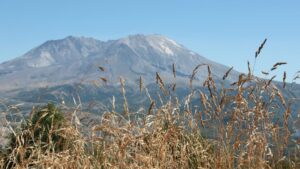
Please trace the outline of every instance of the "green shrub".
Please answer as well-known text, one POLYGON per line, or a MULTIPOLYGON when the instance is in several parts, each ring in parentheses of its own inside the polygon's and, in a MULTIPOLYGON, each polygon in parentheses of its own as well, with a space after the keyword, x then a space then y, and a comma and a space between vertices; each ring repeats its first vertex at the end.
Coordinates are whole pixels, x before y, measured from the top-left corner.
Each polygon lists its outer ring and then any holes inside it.
POLYGON ((66 142, 66 138, 62 134, 60 129, 66 126, 66 121, 61 111, 54 105, 54 104, 50 103, 45 106, 38 108, 32 112, 30 118, 26 122, 22 124, 19 130, 14 135, 13 133, 9 135, 10 142, 6 154, 5 163, 5 167, 10 168, 14 167, 16 164, 20 164, 24 161, 30 159, 35 158, 33 151, 40 150, 42 153, 46 151, 55 152, 59 152, 64 150, 64 145, 66 142))

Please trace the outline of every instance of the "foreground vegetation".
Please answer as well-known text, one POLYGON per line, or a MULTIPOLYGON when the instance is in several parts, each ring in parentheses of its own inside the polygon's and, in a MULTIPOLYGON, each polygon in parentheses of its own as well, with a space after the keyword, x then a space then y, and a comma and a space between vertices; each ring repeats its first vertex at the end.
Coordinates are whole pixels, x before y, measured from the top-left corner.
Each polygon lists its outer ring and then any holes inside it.
MULTIPOLYGON (((149 107, 144 111, 131 112, 126 99, 125 83, 121 78, 121 86, 124 99, 124 110, 116 113, 114 99, 113 99, 111 112, 104 112, 99 123, 92 126, 88 132, 82 132, 82 127, 75 112, 68 119, 60 109, 51 104, 33 110, 29 119, 21 125, 20 129, 16 129, 9 135, 10 143, 6 149, 2 151, 0 159, 0 167, 5 168, 147 168, 263 168, 300 168, 298 143, 291 139, 291 102, 284 99, 279 87, 272 83, 273 77, 267 80, 259 79, 254 77, 249 65, 249 74, 241 74, 236 82, 230 85, 225 85, 217 87, 212 76, 209 65, 201 64, 194 69, 190 80, 191 93, 181 102, 171 92, 176 92, 175 83, 170 91, 158 73, 156 75, 157 82, 160 87, 162 97, 170 98, 155 100, 147 93, 147 88, 143 86, 142 77, 140 81, 140 91, 145 92, 149 99, 149 107), (208 73, 207 79, 203 84, 203 88, 199 89, 194 88, 192 84, 199 69, 205 69, 208 73), (198 104, 192 102, 197 100, 198 104)), ((258 56, 265 42, 257 50, 255 58, 258 56)), ((224 83, 231 69, 224 73, 224 83)), ((174 79, 176 77, 175 64, 173 66, 174 79)), ((273 67, 275 69, 283 63, 279 63, 273 67)), ((285 88, 285 76, 283 84, 285 88)))

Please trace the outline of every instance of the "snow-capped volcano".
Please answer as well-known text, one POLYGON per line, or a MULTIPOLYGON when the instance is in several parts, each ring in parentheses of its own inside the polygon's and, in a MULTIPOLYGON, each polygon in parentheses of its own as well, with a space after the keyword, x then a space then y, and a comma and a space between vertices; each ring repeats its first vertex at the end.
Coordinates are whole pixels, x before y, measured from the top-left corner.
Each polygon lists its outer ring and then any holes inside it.
MULTIPOLYGON (((217 78, 221 78, 228 69, 228 67, 221 65, 201 56, 186 48, 182 45, 166 37, 159 35, 139 35, 130 36, 116 40, 102 41, 91 38, 69 36, 63 39, 48 41, 41 45, 31 50, 22 56, 10 61, 0 64, 0 76, 1 90, 3 91, 27 88, 37 88, 45 86, 49 87, 67 84, 79 83, 90 83, 94 80, 99 80, 100 76, 106 78, 111 86, 118 83, 120 75, 126 79, 128 84, 134 84, 141 75, 144 79, 146 84, 153 83, 155 74, 157 71, 167 80, 171 80, 172 76, 172 64, 176 65, 177 76, 176 80, 179 84, 187 82, 190 75, 194 67, 199 64, 204 63, 211 65, 213 75, 217 78), (105 71, 99 72, 98 66, 104 67, 105 71)), ((197 77, 199 81, 207 76, 206 70, 197 77)), ((238 73, 233 71, 228 80, 232 80, 238 73)))

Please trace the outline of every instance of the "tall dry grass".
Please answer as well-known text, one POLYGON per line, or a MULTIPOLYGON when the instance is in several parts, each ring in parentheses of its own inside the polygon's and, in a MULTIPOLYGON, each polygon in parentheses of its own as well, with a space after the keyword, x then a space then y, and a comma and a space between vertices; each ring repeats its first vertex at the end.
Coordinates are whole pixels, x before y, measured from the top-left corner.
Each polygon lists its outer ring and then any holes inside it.
MULTIPOLYGON (((279 87, 273 83, 275 76, 268 79, 260 79, 253 76, 254 69, 248 61, 248 74, 240 74, 237 81, 228 86, 225 82, 233 68, 225 72, 223 78, 223 84, 221 88, 217 87, 212 75, 210 65, 200 64, 192 71, 192 75, 189 81, 191 90, 190 94, 182 101, 172 97, 172 92, 176 92, 176 83, 171 89, 167 89, 162 77, 156 72, 156 81, 160 88, 162 95, 158 101, 153 99, 145 85, 141 76, 139 80, 139 92, 144 92, 149 98, 149 107, 143 111, 131 112, 126 99, 125 81, 120 79, 124 103, 122 112, 116 112, 114 98, 112 104, 112 111, 104 112, 99 123, 92 126, 89 130, 82 134, 80 122, 74 111, 71 122, 67 122, 62 126, 56 126, 52 120, 49 131, 49 137, 55 134, 63 138, 64 142, 59 150, 54 148, 60 143, 48 139, 44 142, 38 139, 31 144, 27 144, 28 137, 32 137, 37 126, 33 126, 14 132, 15 142, 13 147, 8 147, 11 151, 5 151, 1 154, 0 163, 1 168, 142 168, 238 168, 242 169, 247 168, 279 168, 300 168, 298 142, 292 142, 291 135, 291 101, 285 99, 279 87), (192 85, 197 73, 200 68, 206 68, 208 76, 201 87, 192 85)), ((255 54, 255 63, 265 44, 265 39, 255 54)), ((278 62, 269 71, 274 70, 285 63, 278 62)), ((173 75, 176 79, 176 65, 173 63, 173 75)), ((282 81, 285 88, 286 72, 282 81)), ((29 123, 34 119, 29 119, 29 123)))

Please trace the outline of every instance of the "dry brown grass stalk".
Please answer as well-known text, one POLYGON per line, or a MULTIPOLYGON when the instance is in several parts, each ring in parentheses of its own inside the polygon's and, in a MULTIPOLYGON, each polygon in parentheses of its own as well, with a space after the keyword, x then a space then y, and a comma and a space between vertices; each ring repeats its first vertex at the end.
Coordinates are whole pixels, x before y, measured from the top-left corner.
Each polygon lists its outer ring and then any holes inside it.
POLYGON ((255 53, 255 58, 257 58, 264 46, 267 41, 267 39, 265 39, 259 47, 255 53))
POLYGON ((201 66, 205 66, 207 64, 201 64, 197 65, 193 70, 192 73, 190 80, 190 87, 192 90, 192 83, 198 70, 201 66))

